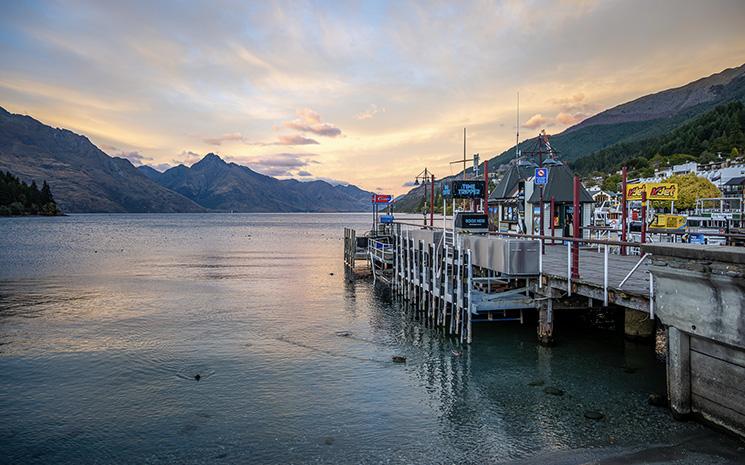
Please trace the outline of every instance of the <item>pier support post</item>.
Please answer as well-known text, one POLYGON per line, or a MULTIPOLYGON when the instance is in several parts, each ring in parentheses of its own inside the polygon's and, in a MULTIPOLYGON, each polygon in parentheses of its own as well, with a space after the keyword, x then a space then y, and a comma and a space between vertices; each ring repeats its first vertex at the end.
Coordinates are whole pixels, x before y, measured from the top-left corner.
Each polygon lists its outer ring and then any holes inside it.
POLYGON ((625 338, 634 340, 641 339, 649 339, 654 336, 655 324, 653 319, 650 319, 648 313, 626 308, 625 310, 624 329, 625 338))
POLYGON ((538 340, 539 344, 543 346, 551 346, 554 344, 553 329, 554 325, 553 306, 553 300, 549 291, 548 298, 541 302, 539 310, 539 320, 537 332, 538 340))
POLYGON ((668 344, 667 371, 668 376, 667 381, 668 396, 670 403, 670 407, 675 418, 681 420, 686 418, 691 412, 691 385, 690 336, 686 333, 681 331, 673 326, 669 326, 667 333, 668 344))

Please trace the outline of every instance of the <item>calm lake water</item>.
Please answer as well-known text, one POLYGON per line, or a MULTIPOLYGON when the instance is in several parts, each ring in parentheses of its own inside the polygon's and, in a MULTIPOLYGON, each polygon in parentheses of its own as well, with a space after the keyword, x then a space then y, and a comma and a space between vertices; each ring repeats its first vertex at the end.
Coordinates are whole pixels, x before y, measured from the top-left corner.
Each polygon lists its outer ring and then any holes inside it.
POLYGON ((604 332, 558 328, 559 344, 552 349, 536 346, 534 325, 508 324, 476 327, 475 342, 457 357, 458 342, 424 327, 369 280, 345 281, 342 260, 343 226, 367 227, 368 214, 226 215, 77 215, 59 218, 0 219, 0 463, 394 463, 490 463, 587 448, 628 447, 666 441, 703 430, 700 425, 673 421, 666 410, 647 405, 647 394, 664 391, 664 365, 656 360, 651 346, 626 343, 620 336, 604 332), (527 384, 536 379, 567 392, 559 398, 527 384), (584 411, 600 410, 607 416, 602 422, 585 419, 584 411), (405 366, 390 362, 394 353, 408 357, 405 366), (336 336, 337 331, 350 331, 351 337, 336 336))

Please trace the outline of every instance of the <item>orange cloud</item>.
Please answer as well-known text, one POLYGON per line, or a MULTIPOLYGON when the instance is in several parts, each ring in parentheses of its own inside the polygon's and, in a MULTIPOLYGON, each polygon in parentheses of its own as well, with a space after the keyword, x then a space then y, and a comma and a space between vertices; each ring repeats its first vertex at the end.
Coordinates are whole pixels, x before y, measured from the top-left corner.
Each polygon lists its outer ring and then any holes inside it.
POLYGON ((526 128, 532 129, 536 129, 542 126, 545 126, 548 121, 542 114, 535 114, 528 119, 522 126, 526 128))
POLYGON ((565 112, 560 112, 555 118, 557 123, 561 125, 572 125, 577 123, 587 118, 587 114, 579 113, 572 114, 565 112))

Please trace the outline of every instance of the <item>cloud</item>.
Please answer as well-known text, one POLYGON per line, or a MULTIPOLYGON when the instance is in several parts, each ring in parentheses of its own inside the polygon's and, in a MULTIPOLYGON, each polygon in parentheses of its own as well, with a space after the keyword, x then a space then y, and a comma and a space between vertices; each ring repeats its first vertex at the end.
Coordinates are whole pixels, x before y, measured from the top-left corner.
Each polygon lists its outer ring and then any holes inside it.
POLYGON ((148 165, 150 166, 156 170, 162 172, 166 171, 172 167, 173 166, 168 163, 161 163, 153 165, 148 165))
POLYGON ((207 138, 203 139, 204 142, 211 145, 220 146, 223 142, 228 141, 243 141, 244 139, 240 132, 236 132, 232 133, 224 134, 218 137, 212 138, 207 138))
POLYGON ((199 161, 203 158, 200 154, 190 151, 182 151, 180 155, 178 155, 176 159, 172 160, 172 163, 175 165, 184 164, 182 165, 190 166, 195 163, 199 161))
POLYGON ((363 120, 370 119, 378 113, 384 113, 386 108, 379 108, 376 104, 371 104, 366 110, 356 115, 355 119, 359 120, 363 120))
POLYGON ((309 177, 313 174, 305 170, 298 170, 296 174, 301 177, 309 177))
POLYGON ((557 123, 561 125, 572 125, 577 123, 587 118, 588 115, 582 113, 578 113, 572 114, 564 112, 560 112, 555 118, 557 123))
POLYGON ((529 118, 522 126, 525 128, 536 129, 540 127, 545 126, 548 121, 542 114, 535 114, 529 118))
POLYGON ((415 181, 407 181, 402 184, 402 187, 413 187, 417 185, 415 181))
POLYGON ((126 159, 130 161, 134 166, 138 166, 143 164, 147 161, 152 161, 153 159, 152 157, 148 157, 141 154, 137 151, 121 151, 112 155, 112 156, 126 159))
POLYGON ((559 112, 555 118, 556 123, 560 125, 573 125, 602 110, 600 105, 586 101, 584 94, 580 92, 568 97, 556 98, 551 99, 547 102, 558 106, 559 112))
MULTIPOLYGON (((294 172, 300 169, 306 167, 313 162, 312 158, 317 154, 309 153, 276 153, 276 154, 257 156, 224 156, 226 160, 247 166, 256 171, 269 176, 292 176, 294 172)), ((306 171, 303 171, 308 174, 301 175, 298 171, 298 176, 307 177, 312 175, 306 171)))
POLYGON ((298 118, 290 121, 285 121, 281 124, 287 128, 302 132, 309 132, 318 135, 332 138, 340 136, 342 132, 339 128, 330 123, 323 123, 319 114, 311 109, 305 108, 296 111, 298 118))
POLYGON ((311 138, 307 138, 301 135, 298 134, 294 135, 281 135, 278 137, 278 141, 273 144, 275 145, 306 145, 319 144, 319 142, 311 138))

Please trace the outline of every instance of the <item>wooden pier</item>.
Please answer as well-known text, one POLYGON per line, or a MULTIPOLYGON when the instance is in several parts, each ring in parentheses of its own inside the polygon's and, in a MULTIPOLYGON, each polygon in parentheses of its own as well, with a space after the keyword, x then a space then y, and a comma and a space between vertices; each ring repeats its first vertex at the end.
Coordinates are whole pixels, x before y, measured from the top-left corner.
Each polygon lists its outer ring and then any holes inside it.
POLYGON ((667 330, 668 346, 667 376, 670 405, 676 417, 693 416, 745 436, 745 411, 741 387, 745 374, 745 288, 745 252, 738 248, 683 245, 649 245, 585 238, 556 238, 509 233, 459 234, 452 230, 397 223, 390 228, 388 237, 367 238, 367 250, 359 244, 354 231, 345 230, 345 263, 350 267, 365 256, 375 280, 390 285, 394 294, 407 302, 432 327, 440 327, 464 343, 471 343, 473 325, 482 322, 524 321, 524 311, 538 311, 538 342, 549 346, 553 341, 554 305, 580 310, 613 305, 625 310, 625 332, 632 325, 648 328, 647 336, 652 335, 657 321, 667 330), (620 255, 622 247, 632 255, 620 255), (503 255, 493 253, 504 246, 503 255))
POLYGON ((345 229, 345 263, 352 271, 360 260, 366 259, 374 280, 389 285, 394 293, 409 303, 433 325, 444 328, 463 342, 472 342, 472 324, 484 322, 524 321, 525 310, 539 311, 539 339, 546 343, 552 342, 554 301, 587 298, 582 304, 585 308, 613 305, 650 314, 653 319, 647 256, 619 255, 617 243, 588 239, 582 248, 573 249, 571 238, 567 242, 545 240, 545 254, 540 254, 540 239, 522 235, 491 233, 487 235, 458 234, 448 230, 396 222, 388 231, 389 235, 366 238, 367 248, 363 247, 354 230, 345 229), (507 240, 529 250, 530 263, 524 263, 519 271, 511 270, 486 262, 488 256, 483 249, 507 240), (578 277, 572 270, 572 256, 575 252, 580 254, 578 277))

